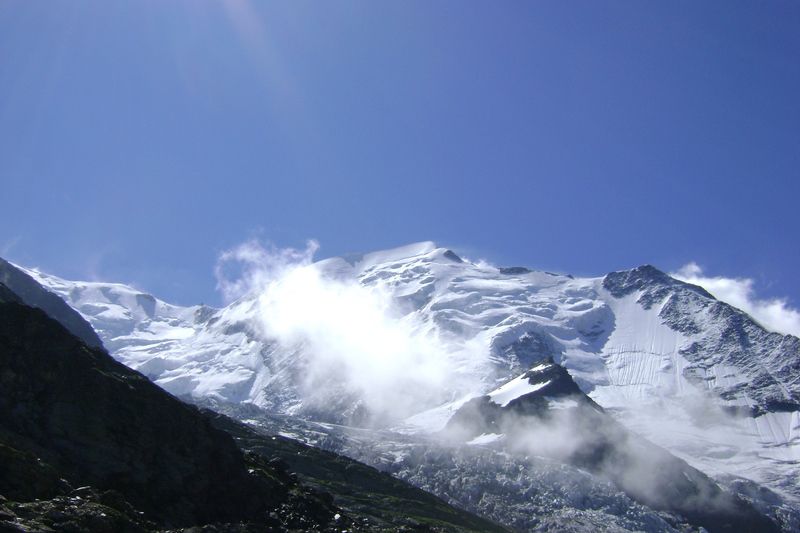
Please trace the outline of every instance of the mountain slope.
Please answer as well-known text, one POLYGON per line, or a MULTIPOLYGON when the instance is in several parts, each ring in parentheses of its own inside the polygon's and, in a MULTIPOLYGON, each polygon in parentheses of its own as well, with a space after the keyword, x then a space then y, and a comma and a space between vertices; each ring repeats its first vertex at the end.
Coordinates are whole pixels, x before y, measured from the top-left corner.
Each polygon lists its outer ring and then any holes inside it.
POLYGON ((652 508, 676 513, 691 523, 702 526, 712 531, 778 531, 777 526, 745 500, 722 489, 704 474, 659 448, 631 433, 607 415, 602 408, 581 392, 574 381, 564 369, 550 360, 538 364, 532 369, 487 395, 473 399, 460 407, 449 421, 445 430, 448 435, 465 441, 502 442, 504 449, 519 453, 531 453, 551 457, 609 478, 633 498, 652 508))
POLYGON ((401 525, 411 528, 421 529, 427 526, 442 530, 449 530, 454 527, 461 531, 499 532, 508 530, 493 523, 455 508, 436 497, 376 469, 351 460, 341 455, 303 444, 294 439, 279 435, 263 434, 254 428, 208 410, 215 426, 234 436, 242 449, 269 458, 271 463, 283 464, 289 470, 295 473, 305 484, 332 495, 334 503, 344 509, 352 516, 368 516, 371 524, 391 528, 401 525))
MULTIPOLYGON (((77 531, 139 531, 162 527, 183 527, 211 523, 245 522, 278 530, 347 528, 366 531, 395 530, 406 523, 398 517, 363 505, 351 514, 333 505, 331 496, 304 486, 280 462, 270 461, 270 455, 243 454, 229 435, 212 426, 212 417, 172 397, 139 374, 113 360, 103 350, 87 346, 42 311, 23 305, 12 291, 0 283, 0 454, 4 460, 0 464, 0 527, 16 531, 11 522, 26 523, 34 530, 72 528, 77 531)), ((422 530, 452 531, 501 530, 492 524, 452 508, 419 490, 377 473, 370 488, 359 485, 367 467, 331 454, 312 458, 320 467, 330 463, 340 469, 362 473, 340 487, 353 496, 383 491, 398 503, 414 508, 427 519, 422 530)))
MULTIPOLYGON (((289 490, 269 476, 249 474, 245 460, 230 437, 215 429, 195 409, 176 400, 138 374, 114 361, 99 349, 89 348, 42 312, 16 303, 0 303, 0 359, 3 372, 0 393, 0 436, 5 448, 34 454, 38 460, 68 480, 72 486, 89 485, 102 491, 115 490, 154 523, 175 527, 216 522, 243 521, 263 522, 268 510, 288 500, 289 490)), ((26 486, 16 490, 6 484, 16 482, 12 476, 2 476, 2 491, 8 498, 18 497, 22 501, 68 493, 54 488, 40 494, 26 486)), ((329 509, 327 519, 336 511, 329 509)))
POLYGON ((73 334, 82 340, 88 345, 94 347, 102 347, 102 342, 90 324, 69 305, 65 304, 64 300, 43 287, 23 270, 0 258, 0 282, 20 298, 22 302, 29 306, 39 308, 63 325, 73 334))
POLYGON ((689 363, 682 372, 686 379, 701 388, 708 388, 721 398, 726 405, 752 408, 755 414, 770 412, 792 412, 800 410, 800 343, 797 337, 768 332, 747 315, 729 305, 715 299, 703 289, 672 279, 649 265, 629 271, 611 273, 604 278, 603 287, 617 299, 625 299, 635 295, 637 304, 647 311, 659 306, 659 319, 670 329, 692 339, 678 350, 689 363))
POLYGON ((467 261, 429 242, 398 249, 322 261, 300 269, 316 275, 275 309, 270 286, 262 287, 221 309, 172 307, 126 286, 66 281, 37 272, 28 273, 72 304, 96 327, 116 358, 143 373, 172 393, 221 405, 252 405, 268 412, 323 423, 390 428, 421 438, 441 430, 466 400, 490 392, 549 357, 566 369, 581 391, 626 427, 726 484, 746 489, 752 481, 777 492, 790 508, 800 505, 800 415, 798 411, 800 340, 767 331, 744 313, 717 300, 698 287, 681 282, 648 265, 595 278, 577 278, 515 267, 503 268, 467 261), (420 349, 418 355, 390 368, 393 374, 370 374, 372 356, 403 356, 391 347, 401 337, 413 339, 403 348, 420 349), (388 312, 377 322, 359 312, 362 293, 353 286, 391 301, 388 312), (372 381, 381 384, 377 391, 401 404, 394 414, 375 401, 372 381), (430 371, 439 380, 428 383, 406 369, 436 361, 430 371), (313 331, 301 326, 304 322, 329 321, 313 331), (280 319, 297 312, 297 324, 280 319), (330 337, 335 325, 348 334, 330 337), (290 334, 274 327, 276 317, 290 334))

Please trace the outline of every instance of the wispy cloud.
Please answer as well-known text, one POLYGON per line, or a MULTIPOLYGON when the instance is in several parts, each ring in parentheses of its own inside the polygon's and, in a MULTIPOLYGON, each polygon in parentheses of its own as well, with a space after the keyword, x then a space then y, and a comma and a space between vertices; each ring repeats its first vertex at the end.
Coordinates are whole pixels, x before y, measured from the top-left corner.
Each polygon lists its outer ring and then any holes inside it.
POLYGON ((280 248, 270 244, 265 245, 256 239, 252 239, 232 248, 224 251, 219 255, 215 268, 215 276, 217 280, 217 289, 221 292, 224 299, 229 303, 251 292, 264 290, 292 270, 310 265, 319 246, 316 240, 308 240, 304 249, 280 248))
POLYGON ((675 278, 703 287, 718 299, 734 306, 746 312, 766 328, 773 331, 800 336, 800 311, 790 306, 787 300, 782 298, 760 298, 756 293, 753 280, 749 278, 733 278, 706 275, 703 269, 696 262, 690 262, 671 274, 675 278))
POLYGON ((465 367, 465 362, 485 358, 485 352, 470 345, 444 340, 414 313, 403 313, 389 288, 380 285, 364 286, 354 278, 330 278, 312 259, 318 247, 317 241, 309 241, 304 249, 282 249, 252 240, 220 254, 216 270, 218 288, 226 299, 252 298, 258 313, 259 328, 268 342, 275 343, 284 353, 294 353, 303 369, 299 391, 304 398, 304 407, 329 406, 347 397, 362 402, 367 411, 366 415, 374 420, 398 420, 427 407, 440 404, 477 387, 470 377, 460 377, 457 369, 465 367))

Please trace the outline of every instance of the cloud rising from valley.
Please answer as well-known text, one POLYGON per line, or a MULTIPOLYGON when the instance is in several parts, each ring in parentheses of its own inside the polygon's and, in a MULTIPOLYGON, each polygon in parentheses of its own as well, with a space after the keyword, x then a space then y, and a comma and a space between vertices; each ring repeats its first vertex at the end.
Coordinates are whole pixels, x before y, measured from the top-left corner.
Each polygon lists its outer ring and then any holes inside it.
POLYGON ((476 362, 486 351, 441 338, 436 328, 422 321, 416 313, 406 313, 387 287, 380 284, 363 285, 352 275, 333 275, 312 260, 319 244, 310 240, 304 249, 283 249, 250 241, 221 253, 216 269, 218 288, 227 300, 254 298, 258 313, 258 327, 265 339, 276 344, 278 349, 302 359, 302 376, 298 385, 305 404, 330 408, 337 402, 361 405, 374 417, 397 420, 427 407, 439 404, 476 389, 477 385, 467 378, 459 377, 457 370, 466 361, 476 362))

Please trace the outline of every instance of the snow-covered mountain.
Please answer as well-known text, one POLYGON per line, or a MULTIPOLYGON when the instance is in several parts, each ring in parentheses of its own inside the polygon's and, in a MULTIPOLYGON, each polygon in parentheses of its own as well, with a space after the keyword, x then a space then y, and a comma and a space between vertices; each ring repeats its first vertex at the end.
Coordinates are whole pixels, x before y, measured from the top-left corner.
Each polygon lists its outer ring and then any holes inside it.
MULTIPOLYGON (((463 260, 454 253, 426 242, 387 251, 321 261, 282 273, 277 283, 254 286, 253 291, 223 308, 174 306, 121 284, 67 281, 38 271, 26 271, 48 289, 61 296, 94 327, 113 356, 174 394, 221 405, 260 408, 262 412, 294 420, 303 439, 335 425, 370 427, 373 433, 390 432, 399 441, 437 435, 469 400, 485 396, 501 407, 538 390, 528 371, 548 361, 566 370, 583 395, 629 430, 662 447, 699 470, 733 487, 753 482, 776 493, 768 498, 774 508, 798 509, 800 495, 800 338, 768 332, 743 312, 715 299, 701 288, 676 280, 648 265, 595 278, 577 278, 518 267, 502 268, 463 260)), ((472 446, 500 445, 502 434, 471 435, 472 446)), ((798 527, 791 512, 781 523, 785 530, 798 527)), ((465 506, 467 497, 445 494, 465 506)))

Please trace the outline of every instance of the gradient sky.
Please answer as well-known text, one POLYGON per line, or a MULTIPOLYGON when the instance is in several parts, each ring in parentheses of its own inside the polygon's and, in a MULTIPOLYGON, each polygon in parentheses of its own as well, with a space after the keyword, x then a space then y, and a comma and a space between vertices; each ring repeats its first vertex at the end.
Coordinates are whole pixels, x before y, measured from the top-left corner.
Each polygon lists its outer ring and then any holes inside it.
POLYGON ((279 245, 301 247, 309 237, 321 242, 320 257, 385 248, 420 240, 434 240, 473 258, 578 274, 600 274, 649 262, 670 271, 694 260, 712 275, 754 278, 759 294, 800 304, 799 194, 800 190, 800 2, 488 1, 333 2, 0 0, 0 256, 68 278, 127 281, 177 304, 219 303, 212 269, 220 252, 254 236, 279 245))

